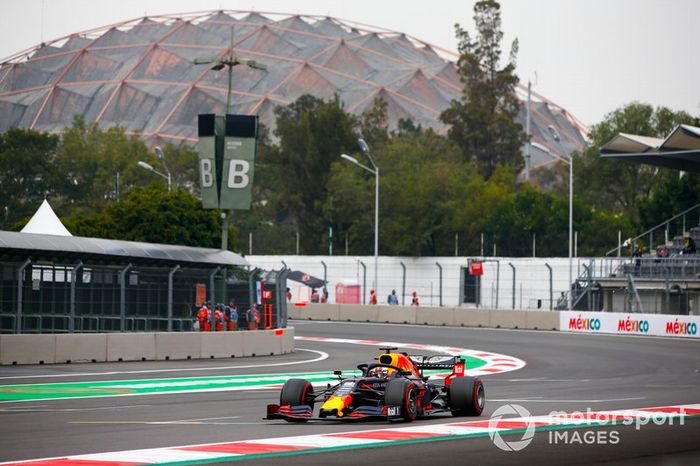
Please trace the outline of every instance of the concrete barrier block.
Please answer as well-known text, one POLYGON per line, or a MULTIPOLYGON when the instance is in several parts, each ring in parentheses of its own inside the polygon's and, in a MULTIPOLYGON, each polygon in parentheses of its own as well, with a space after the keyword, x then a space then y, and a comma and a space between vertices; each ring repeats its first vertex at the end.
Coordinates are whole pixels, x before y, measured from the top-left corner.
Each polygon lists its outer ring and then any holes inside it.
POLYGON ((122 361, 151 360, 156 359, 156 338, 154 333, 111 333, 107 335, 107 361, 122 361))
POLYGON ((55 363, 55 354, 56 350, 55 335, 51 334, 29 335, 19 334, 21 335, 0 335, 0 364, 4 365, 21 364, 50 364, 55 363))
POLYGON ((527 311, 517 310, 498 310, 494 309, 488 311, 489 315, 489 326, 493 328, 508 328, 512 329, 517 328, 526 328, 526 317, 527 311))
POLYGON ((275 335, 275 330, 260 330, 256 331, 248 331, 242 332, 243 336, 243 348, 244 356, 268 356, 272 354, 280 354, 282 345, 281 340, 282 335, 275 335))
POLYGON ((301 308, 300 319, 321 320, 327 320, 336 321, 340 319, 340 306, 342 305, 337 304, 325 303, 321 304, 315 303, 311 303, 306 306, 307 307, 301 308))
POLYGON ((107 334, 58 334, 56 337, 56 363, 75 362, 103 362, 107 361, 107 334))
POLYGON ((296 306, 292 303, 288 303, 287 306, 287 313, 288 319, 302 319, 302 311, 308 307, 304 306, 296 306))
POLYGON ((447 307, 415 307, 416 319, 416 324, 423 325, 425 324, 430 325, 436 325, 455 326, 455 309, 447 307))
POLYGON ((181 332, 176 333, 155 333, 156 349, 156 359, 160 360, 169 359, 199 359, 202 357, 201 350, 201 339, 203 332, 181 332))
POLYGON ((221 358, 242 357, 244 354, 244 341, 243 334, 248 332, 240 331, 232 331, 230 332, 205 332, 201 334, 201 357, 205 359, 208 358, 221 358))
POLYGON ((454 326, 475 327, 489 327, 490 323, 489 322, 490 318, 489 313, 490 311, 484 309, 464 308, 456 308, 454 312, 454 326))
POLYGON ((416 324, 416 307, 380 305, 376 307, 378 312, 377 321, 381 323, 397 323, 416 324))
POLYGON ((280 338, 281 346, 281 354, 286 354, 294 352, 295 348, 295 343, 294 339, 295 333, 295 327, 288 327, 281 329, 276 329, 277 333, 282 332, 277 336, 280 338))
POLYGON ((560 325, 559 318, 559 311, 528 311, 526 318, 526 328, 544 330, 559 330, 560 325))
POLYGON ((339 307, 339 321, 362 322, 378 322, 378 305, 345 304, 341 304, 339 307))
POLYGON ((338 317, 340 309, 340 305, 327 303, 320 304, 316 303, 309 303, 304 306, 294 306, 294 311, 295 319, 308 320, 338 320, 338 317))

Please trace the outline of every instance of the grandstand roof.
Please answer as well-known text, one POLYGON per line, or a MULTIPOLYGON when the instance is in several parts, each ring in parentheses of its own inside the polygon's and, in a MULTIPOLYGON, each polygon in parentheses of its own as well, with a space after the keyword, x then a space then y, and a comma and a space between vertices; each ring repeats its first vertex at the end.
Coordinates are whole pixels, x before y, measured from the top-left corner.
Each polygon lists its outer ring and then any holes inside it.
MULTIPOLYGON (((286 105, 307 92, 326 99, 338 94, 348 111, 359 114, 369 108, 377 95, 387 101, 391 128, 396 128, 399 118, 411 118, 415 123, 441 131, 446 129, 437 117, 451 100, 461 98, 461 85, 454 61, 456 54, 402 33, 329 17, 291 15, 226 10, 140 18, 69 35, 16 54, 0 62, 0 132, 14 126, 58 133, 78 114, 105 127, 120 125, 130 133, 141 133, 150 144, 196 142, 196 118, 199 113, 225 113, 228 72, 210 70, 208 66, 192 64, 196 57, 223 57, 229 48, 232 26, 235 31, 234 53, 242 60, 254 60, 267 66, 265 71, 242 66, 234 68, 233 89, 233 113, 260 115, 262 122, 270 127, 274 126, 274 107, 286 105)), ((564 151, 579 149, 585 144, 586 127, 565 110, 538 94, 533 94, 532 113, 532 141, 547 145, 556 152, 562 149, 550 139, 547 125, 554 125, 561 135, 564 151)), ((525 96, 523 88, 518 88, 521 99, 525 96)), ((524 122, 524 107, 518 117, 524 122)))
POLYGON ((700 128, 688 125, 682 124, 676 127, 665 139, 653 138, 620 133, 600 148, 601 157, 658 166, 691 172, 700 173, 700 128))

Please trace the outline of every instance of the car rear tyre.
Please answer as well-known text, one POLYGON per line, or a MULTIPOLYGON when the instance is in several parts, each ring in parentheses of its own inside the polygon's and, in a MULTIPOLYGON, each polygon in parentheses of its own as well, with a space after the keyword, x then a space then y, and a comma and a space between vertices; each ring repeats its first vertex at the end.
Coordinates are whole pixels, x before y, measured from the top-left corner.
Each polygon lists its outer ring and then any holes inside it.
POLYGON ((280 405, 290 405, 292 406, 307 405, 313 410, 315 400, 312 386, 306 379, 289 379, 284 383, 280 396, 280 405))
POLYGON ((483 411, 486 402, 485 391, 483 384, 479 378, 475 377, 464 376, 454 378, 451 383, 448 390, 448 395, 449 405, 453 416, 479 416, 483 411))
POLYGON ((401 409, 401 415, 406 422, 412 422, 417 416, 417 403, 418 395, 417 388, 414 383, 406 379, 391 380, 387 383, 384 396, 384 400, 387 407, 392 406, 399 406, 401 409))

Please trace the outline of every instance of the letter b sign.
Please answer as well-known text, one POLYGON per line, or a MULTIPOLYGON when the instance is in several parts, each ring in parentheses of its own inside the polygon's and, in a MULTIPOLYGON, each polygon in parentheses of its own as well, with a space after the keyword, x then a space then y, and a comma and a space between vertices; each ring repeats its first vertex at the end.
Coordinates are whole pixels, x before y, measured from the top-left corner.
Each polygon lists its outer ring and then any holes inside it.
POLYGON ((210 188, 214 185, 214 180, 212 171, 213 167, 212 160, 210 159, 200 159, 200 168, 201 184, 202 188, 210 188))
POLYGON ((239 189, 248 187, 250 180, 248 174, 250 170, 250 163, 245 160, 237 160, 233 159, 228 161, 229 162, 229 166, 227 182, 227 188, 239 189))

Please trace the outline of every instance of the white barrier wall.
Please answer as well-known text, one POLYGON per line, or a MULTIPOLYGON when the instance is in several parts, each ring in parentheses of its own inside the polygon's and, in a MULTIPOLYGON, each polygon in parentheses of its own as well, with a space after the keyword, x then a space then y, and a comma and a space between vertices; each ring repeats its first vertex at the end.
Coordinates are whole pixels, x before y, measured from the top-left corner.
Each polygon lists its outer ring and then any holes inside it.
POLYGON ((537 311, 480 309, 456 307, 445 307, 370 305, 333 304, 309 304, 305 306, 299 306, 289 305, 288 310, 288 315, 291 319, 314 320, 328 320, 355 322, 401 323, 408 324, 449 326, 552 330, 559 330, 559 313, 552 311, 537 311))
POLYGON ((691 338, 700 338, 698 331, 700 324, 700 316, 687 316, 652 314, 637 314, 565 311, 561 311, 560 316, 560 330, 578 333, 605 333, 622 334, 667 336, 691 338))
POLYGON ((294 327, 282 329, 263 330, 255 331, 167 333, 126 333, 76 334, 0 335, 0 365, 23 364, 43 364, 75 362, 91 362, 220 358, 286 354, 294 351, 294 327))

